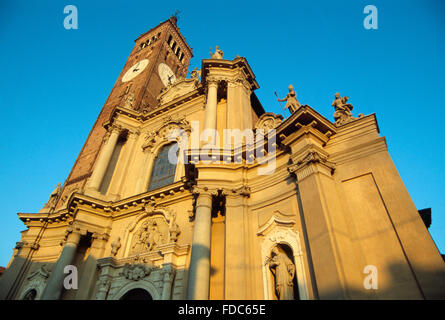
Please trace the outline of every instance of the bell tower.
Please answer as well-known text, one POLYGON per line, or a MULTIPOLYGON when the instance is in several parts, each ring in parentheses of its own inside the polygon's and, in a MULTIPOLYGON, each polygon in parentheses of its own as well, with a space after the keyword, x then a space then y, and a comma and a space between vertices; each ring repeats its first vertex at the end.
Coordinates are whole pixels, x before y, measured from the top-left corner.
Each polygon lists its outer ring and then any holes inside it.
POLYGON ((177 18, 173 16, 138 37, 132 50, 97 119, 64 185, 63 190, 56 207, 66 200, 72 192, 84 190, 87 179, 91 176, 93 168, 102 144, 106 138, 106 131, 103 125, 109 118, 115 107, 124 107, 138 111, 155 109, 158 105, 157 98, 162 89, 173 83, 179 78, 186 77, 190 60, 193 55, 192 51, 181 34, 177 25, 177 18))

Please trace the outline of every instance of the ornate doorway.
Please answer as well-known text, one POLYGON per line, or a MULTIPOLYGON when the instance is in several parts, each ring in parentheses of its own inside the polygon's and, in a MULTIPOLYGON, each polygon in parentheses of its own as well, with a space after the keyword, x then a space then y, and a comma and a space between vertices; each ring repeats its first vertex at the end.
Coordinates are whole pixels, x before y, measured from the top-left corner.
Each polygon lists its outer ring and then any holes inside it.
POLYGON ((153 300, 153 299, 149 292, 141 288, 136 288, 130 290, 121 297, 120 300, 153 300))

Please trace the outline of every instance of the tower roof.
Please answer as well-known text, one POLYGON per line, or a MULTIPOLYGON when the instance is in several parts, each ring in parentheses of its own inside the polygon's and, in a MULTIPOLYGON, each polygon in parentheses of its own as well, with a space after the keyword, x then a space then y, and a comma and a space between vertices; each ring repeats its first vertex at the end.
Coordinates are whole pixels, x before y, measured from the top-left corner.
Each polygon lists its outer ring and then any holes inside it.
POLYGON ((134 40, 135 42, 141 38, 142 37, 156 29, 165 24, 171 24, 171 25, 175 30, 180 37, 181 39, 184 43, 189 51, 190 51, 191 57, 193 57, 193 50, 188 44, 184 37, 182 35, 178 27, 177 26, 177 18, 173 16, 172 15, 169 19, 163 22, 162 22, 157 26, 140 35, 139 37, 134 40))

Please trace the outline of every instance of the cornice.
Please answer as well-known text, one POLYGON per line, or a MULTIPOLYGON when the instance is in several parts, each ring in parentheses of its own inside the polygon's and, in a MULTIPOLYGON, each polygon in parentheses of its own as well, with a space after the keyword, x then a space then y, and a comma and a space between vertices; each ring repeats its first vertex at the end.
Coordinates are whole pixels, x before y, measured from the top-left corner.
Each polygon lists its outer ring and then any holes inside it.
POLYGON ((172 197, 179 193, 184 193, 188 187, 187 181, 179 181, 166 187, 150 191, 114 202, 110 201, 105 201, 83 194, 77 193, 73 193, 68 201, 67 208, 51 214, 31 213, 18 213, 19 218, 28 226, 32 222, 38 222, 41 227, 46 223, 68 223, 73 220, 76 212, 81 208, 91 214, 113 219, 118 216, 122 215, 121 213, 129 211, 133 208, 139 211, 139 207, 149 203, 154 204, 165 200, 170 197, 172 197))
MULTIPOLYGON (((243 71, 244 75, 236 75, 234 80, 240 79, 244 78, 249 84, 249 89, 253 91, 259 88, 259 86, 255 78, 256 78, 250 66, 247 61, 244 57, 237 57, 233 60, 215 59, 202 59, 201 80, 204 85, 207 83, 210 70, 212 68, 234 69, 239 68, 243 71)), ((230 79, 223 76, 218 77, 212 73, 211 75, 213 82, 214 80, 221 81, 230 79)))
POLYGON ((136 121, 140 124, 144 123, 144 122, 169 111, 201 96, 204 94, 204 89, 200 83, 196 89, 186 94, 173 99, 172 100, 149 111, 143 109, 141 112, 134 110, 118 106, 115 107, 111 114, 109 118, 103 125, 106 129, 114 123, 116 119, 119 115, 124 115, 136 121))
POLYGON ((300 128, 309 126, 317 130, 322 134, 329 138, 337 133, 338 129, 335 125, 312 108, 308 105, 304 105, 300 107, 300 108, 284 121, 276 128, 277 132, 277 136, 286 136, 295 131, 295 128, 299 129, 300 128))

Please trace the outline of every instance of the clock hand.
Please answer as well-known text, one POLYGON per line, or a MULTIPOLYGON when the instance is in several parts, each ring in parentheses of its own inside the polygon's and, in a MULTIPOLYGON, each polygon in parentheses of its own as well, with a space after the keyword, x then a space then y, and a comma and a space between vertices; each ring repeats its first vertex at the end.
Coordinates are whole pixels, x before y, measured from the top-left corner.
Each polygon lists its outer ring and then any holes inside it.
POLYGON ((138 67, 140 63, 139 61, 134 67, 133 72, 135 72, 139 70, 138 67))

